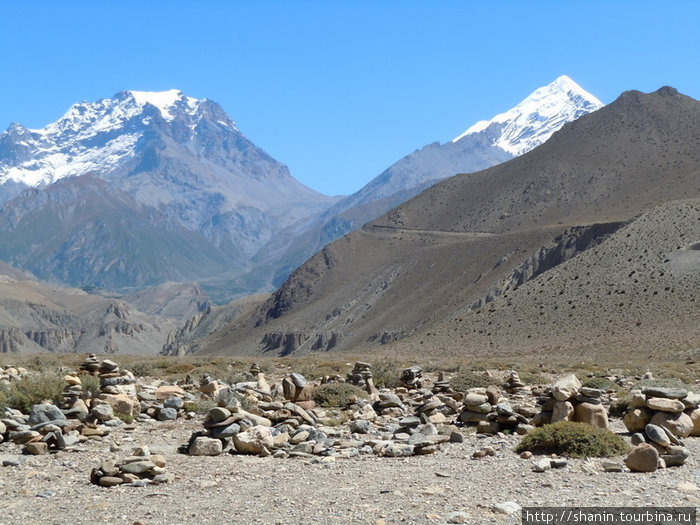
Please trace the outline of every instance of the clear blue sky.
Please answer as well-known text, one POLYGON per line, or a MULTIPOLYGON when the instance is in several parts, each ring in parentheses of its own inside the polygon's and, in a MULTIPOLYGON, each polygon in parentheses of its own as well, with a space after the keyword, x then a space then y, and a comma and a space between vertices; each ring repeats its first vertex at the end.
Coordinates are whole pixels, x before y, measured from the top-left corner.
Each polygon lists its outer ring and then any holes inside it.
POLYGON ((0 129, 15 121, 35 129, 58 119, 75 101, 104 99, 123 89, 155 91, 176 88, 196 98, 209 98, 220 103, 248 137, 290 168, 293 177, 326 194, 351 194, 405 154, 434 141, 447 142, 477 121, 507 110, 537 88, 565 73, 607 104, 628 88, 649 92, 667 84, 700 99, 700 1, 676 1, 439 1, 248 1, 21 1, 0 0, 0 129))

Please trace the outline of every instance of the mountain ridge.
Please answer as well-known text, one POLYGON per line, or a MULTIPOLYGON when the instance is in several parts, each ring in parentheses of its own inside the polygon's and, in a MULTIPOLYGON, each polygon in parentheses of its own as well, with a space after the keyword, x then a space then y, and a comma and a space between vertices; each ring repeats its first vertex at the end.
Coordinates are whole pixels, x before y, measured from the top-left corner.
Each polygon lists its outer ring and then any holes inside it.
MULTIPOLYGON (((545 246, 549 246, 568 229, 601 223, 630 222, 654 208, 699 195, 700 163, 700 103, 667 87, 653 93, 625 92, 614 103, 565 125, 541 146, 521 156, 481 172, 459 175, 438 183, 392 211, 323 249, 289 276, 289 280, 252 315, 197 343, 196 348, 203 353, 308 353, 319 340, 336 341, 333 347, 324 346, 321 350, 343 350, 375 347, 381 341, 396 345, 412 334, 424 334, 510 277, 523 261, 545 246)), ((547 271, 534 280, 547 283, 547 271)), ((669 310, 655 310, 660 320, 669 310)))

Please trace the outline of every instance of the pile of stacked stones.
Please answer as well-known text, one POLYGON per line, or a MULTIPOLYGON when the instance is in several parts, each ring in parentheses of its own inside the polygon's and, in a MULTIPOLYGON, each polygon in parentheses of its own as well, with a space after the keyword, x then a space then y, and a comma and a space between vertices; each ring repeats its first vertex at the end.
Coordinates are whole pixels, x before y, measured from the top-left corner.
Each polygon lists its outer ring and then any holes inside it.
POLYGON ((347 382, 363 388, 370 396, 377 397, 378 391, 373 382, 373 376, 370 363, 362 362, 356 362, 352 371, 348 376, 347 382))
POLYGON ((506 399, 502 397, 500 390, 497 386, 493 385, 486 388, 478 387, 469 389, 462 400, 463 408, 458 420, 465 424, 476 425, 477 433, 492 434, 505 430, 515 431, 520 434, 525 434, 532 428, 528 423, 528 419, 523 415, 517 412, 506 399))
POLYGON ((100 367, 99 361, 96 355, 91 353, 85 359, 81 364, 79 368, 82 371, 92 375, 97 375, 100 367))
POLYGON ((519 375, 517 371, 511 371, 506 379, 504 387, 506 391, 511 394, 520 394, 529 392, 527 385, 521 380, 519 375))
POLYGON ((420 389, 422 386, 422 371, 421 367, 417 366, 414 366, 403 369, 401 374, 400 379, 402 386, 408 389, 420 389))
POLYGON ((546 389, 537 401, 541 406, 541 411, 532 418, 531 424, 537 426, 566 420, 587 423, 594 426, 605 429, 609 428, 607 410, 602 402, 603 391, 593 388, 583 387, 575 374, 571 374, 555 382, 551 389, 546 389))
POLYGON ((38 404, 33 406, 29 415, 25 415, 14 409, 5 409, 4 417, 0 420, 0 442, 7 440, 19 445, 23 445, 26 452, 33 455, 45 454, 52 450, 61 450, 75 445, 81 440, 80 435, 76 428, 80 421, 68 420, 63 412, 56 406, 52 404, 38 404))
POLYGON ((301 406, 310 396, 306 381, 300 374, 292 374, 283 381, 286 392, 291 399, 279 400, 273 398, 271 390, 260 373, 254 385, 247 383, 239 383, 222 391, 219 397, 218 406, 210 410, 203 424, 204 429, 193 433, 187 445, 181 447, 181 451, 193 455, 219 455, 228 447, 232 445, 232 451, 243 454, 283 457, 297 453, 309 453, 309 440, 303 438, 312 436, 316 442, 324 440, 325 436, 315 428, 318 421, 312 411, 308 411, 301 406))
POLYGON ((633 391, 630 406, 631 410, 623 417, 623 421, 628 430, 633 433, 631 442, 636 446, 626 459, 627 467, 634 471, 651 472, 660 467, 680 466, 688 459, 689 452, 680 439, 692 436, 700 436, 700 394, 694 394, 683 388, 647 387, 641 390, 633 391))
POLYGON ((147 446, 134 448, 131 456, 118 462, 114 459, 103 460, 99 467, 91 469, 90 481, 94 484, 106 487, 112 487, 124 484, 131 486, 143 486, 153 483, 167 483, 173 481, 175 476, 165 470, 166 459, 160 454, 152 454, 147 446))
MULTIPOLYGON (((140 414, 140 405, 136 393, 136 379, 130 371, 120 370, 118 364, 110 360, 103 360, 99 365, 96 371, 100 382, 100 392, 98 396, 92 398, 90 411, 88 415, 88 421, 99 423, 104 423, 115 420, 115 412, 120 415, 136 417, 140 414)), ((94 366, 90 365, 91 373, 95 374, 94 366)))
POLYGON ((83 393, 82 382, 80 378, 77 374, 70 373, 64 376, 66 383, 63 392, 63 401, 62 408, 63 412, 66 416, 78 419, 83 421, 87 418, 89 411, 83 399, 83 393))

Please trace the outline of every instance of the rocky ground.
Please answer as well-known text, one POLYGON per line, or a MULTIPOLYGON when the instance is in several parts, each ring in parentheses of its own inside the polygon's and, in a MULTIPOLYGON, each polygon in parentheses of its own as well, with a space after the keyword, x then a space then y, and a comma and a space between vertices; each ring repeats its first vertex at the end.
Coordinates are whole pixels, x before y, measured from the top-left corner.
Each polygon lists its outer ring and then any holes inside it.
MULTIPOLYGON (((373 455, 342 459, 306 458, 278 459, 226 454, 213 457, 196 457, 177 453, 178 446, 186 442, 191 432, 202 427, 199 420, 116 426, 107 437, 87 441, 73 449, 42 456, 22 456, 20 446, 5 442, 0 449, 0 459, 20 462, 0 469, 0 503, 3 509, 0 524, 87 524, 104 523, 145 524, 200 523, 283 524, 298 523, 337 524, 396 523, 438 524, 457 517, 452 513, 463 512, 470 516, 466 523, 520 523, 520 514, 506 515, 493 511, 494 504, 512 501, 521 506, 644 506, 649 505, 700 506, 700 438, 687 438, 686 443, 692 454, 683 467, 662 469, 650 474, 603 471, 601 459, 571 459, 565 468, 533 473, 531 460, 521 459, 513 450, 521 437, 466 434, 464 443, 444 443, 437 454, 404 458, 379 458, 373 455), (124 486, 105 488, 90 483, 89 472, 107 457, 126 457, 134 447, 146 445, 166 457, 168 471, 176 476, 172 483, 142 487, 124 486), (488 445, 496 449, 497 455, 473 460, 472 453, 488 445)), ((614 419, 611 427, 622 432, 625 427, 614 419)))
MULTIPOLYGON (((81 425, 60 421, 62 415, 56 405, 34 405, 28 417, 6 409, 0 452, 0 524, 113 524, 146 525, 187 523, 294 524, 364 524, 521 523, 520 507, 569 506, 629 507, 660 506, 700 507, 700 437, 684 437, 684 464, 672 467, 673 457, 665 456, 668 468, 657 468, 659 442, 674 437, 658 427, 654 443, 653 473, 632 472, 624 455, 603 459, 559 458, 557 462, 536 455, 525 458, 514 451, 522 438, 541 418, 585 420, 631 438, 628 429, 643 420, 671 426, 691 421, 683 436, 690 435, 696 408, 679 411, 698 404, 697 396, 679 388, 647 388, 632 397, 631 406, 641 407, 623 420, 606 416, 610 393, 581 385, 572 374, 546 387, 525 386, 515 371, 499 380, 502 387, 470 388, 464 395, 453 392, 443 378, 421 379, 419 366, 403 370, 401 378, 407 386, 375 392, 369 364, 357 362, 347 381, 362 380, 376 402, 356 400, 333 425, 324 408, 308 408, 318 421, 316 429, 293 422, 295 411, 314 402, 301 400, 315 388, 298 374, 279 375, 271 392, 258 366, 252 365, 250 375, 258 381, 235 383, 237 393, 257 415, 244 410, 230 396, 230 388, 211 380, 187 385, 191 393, 167 383, 149 391, 152 379, 138 380, 111 361, 88 356, 81 368, 98 370, 102 393, 91 399, 92 410, 81 415, 81 425), (275 440, 249 455, 241 454, 242 427, 232 441, 220 433, 236 426, 258 428, 264 414, 272 419, 275 440), (179 392, 186 398, 203 400, 216 388, 220 406, 196 413, 181 409, 166 413, 174 398, 159 402, 161 392, 179 392), (109 393, 116 390, 133 391, 138 387, 140 401, 133 406, 139 416, 125 422, 111 415, 100 422, 102 411, 113 412, 106 401, 122 401, 130 395, 109 393), (193 438, 203 433, 214 438, 197 438, 220 445, 214 455, 194 455, 193 438), (266 400, 283 394, 294 401, 284 403, 287 415, 272 402, 251 403, 256 394, 266 400), (324 433, 307 447, 303 446, 316 430, 324 433), (214 413, 229 417, 218 425, 214 413), (666 414, 661 420, 651 406, 666 414), (222 398, 232 410, 222 409, 222 398), (105 487, 111 480, 119 486, 105 487)), ((73 418, 84 401, 74 399, 85 393, 77 375, 67 374, 63 400, 74 405, 62 411, 73 418)))

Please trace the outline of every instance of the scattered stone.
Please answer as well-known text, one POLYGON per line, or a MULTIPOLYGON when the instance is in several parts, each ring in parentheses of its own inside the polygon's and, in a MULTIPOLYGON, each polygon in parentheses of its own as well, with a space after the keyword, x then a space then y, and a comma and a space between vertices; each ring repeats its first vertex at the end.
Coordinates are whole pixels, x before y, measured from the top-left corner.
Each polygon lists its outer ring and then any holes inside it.
POLYGON ((516 503, 511 501, 494 504, 492 508, 494 513, 509 515, 513 515, 521 511, 521 506, 516 503))
POLYGON ((659 455, 657 450, 651 444, 643 443, 634 448, 628 455, 625 461, 626 466, 633 472, 653 472, 657 470, 659 463, 659 455))

